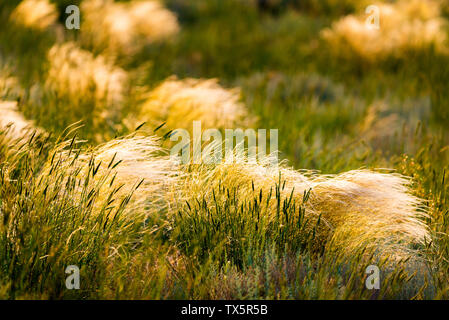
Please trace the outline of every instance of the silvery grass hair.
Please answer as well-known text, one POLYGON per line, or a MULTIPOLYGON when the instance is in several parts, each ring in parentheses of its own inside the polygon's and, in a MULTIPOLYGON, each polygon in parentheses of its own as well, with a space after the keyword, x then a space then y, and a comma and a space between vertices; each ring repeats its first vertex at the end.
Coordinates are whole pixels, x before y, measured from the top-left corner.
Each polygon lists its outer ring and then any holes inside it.
POLYGON ((28 138, 35 133, 43 133, 44 130, 35 126, 33 121, 28 120, 24 117, 22 113, 18 111, 17 102, 13 101, 0 101, 0 128, 5 134, 8 139, 13 140, 22 140, 28 138))
MULTIPOLYGON (((268 205, 263 213, 269 220, 275 218, 278 204, 275 197, 268 196, 277 188, 283 197, 292 199, 304 207, 307 218, 316 221, 321 218, 323 227, 318 230, 324 246, 328 242, 343 252, 350 254, 366 249, 401 259, 414 254, 412 247, 416 245, 423 245, 430 238, 428 230, 423 220, 426 216, 426 210, 422 200, 412 195, 409 178, 395 173, 366 170, 354 170, 336 175, 321 175, 312 171, 299 171, 288 168, 283 162, 278 166, 273 166, 269 156, 264 157, 257 162, 237 161, 233 163, 199 164, 182 165, 173 158, 166 156, 157 138, 137 134, 111 141, 90 151, 77 151, 67 143, 56 153, 45 167, 43 176, 55 175, 55 172, 61 172, 59 180, 55 178, 59 185, 74 186, 90 183, 106 186, 114 183, 122 188, 114 194, 114 198, 122 198, 133 190, 129 214, 144 211, 146 215, 163 211, 169 214, 177 214, 186 201, 212 199, 215 190, 221 188, 234 189, 239 200, 250 202, 261 195, 268 205), (70 177, 77 176, 74 181, 66 181, 68 167, 71 171, 70 177), (304 193, 309 193, 308 200, 303 203, 304 193), (136 185, 140 186, 133 191, 136 185)), ((111 201, 108 195, 100 191, 96 196, 106 201, 111 201)), ((235 154, 236 159, 244 155, 235 154)))
POLYGON ((262 201, 268 204, 264 213, 270 219, 274 220, 280 209, 278 199, 274 194, 277 189, 282 199, 291 199, 305 208, 305 216, 312 221, 321 220, 322 224, 318 231, 323 246, 329 243, 340 250, 349 254, 365 250, 382 254, 387 253, 396 258, 401 259, 415 254, 411 248, 417 245, 424 245, 430 238, 428 229, 423 220, 427 217, 426 208, 423 201, 412 194, 409 178, 387 170, 354 170, 335 175, 322 175, 310 170, 297 170, 287 167, 285 163, 274 166, 270 155, 259 158, 257 162, 245 160, 246 155, 236 151, 233 163, 220 162, 215 164, 191 164, 186 166, 189 173, 181 180, 184 200, 215 199, 214 191, 222 187, 236 191, 236 196, 242 201, 250 202, 260 197, 262 201), (308 192, 307 202, 302 201, 308 192))
POLYGON ((103 52, 104 54, 113 56, 120 55, 129 55, 134 54, 140 50, 143 46, 151 43, 169 38, 176 34, 180 29, 175 15, 164 7, 159 1, 148 0, 142 1, 116 2, 109 0, 84 0, 81 5, 81 11, 84 18, 83 27, 81 31, 81 41, 91 47, 97 52, 103 52))
POLYGON ((126 121, 135 127, 143 122, 148 122, 155 126, 165 121, 167 127, 171 129, 184 129, 191 130, 193 121, 201 121, 204 128, 216 128, 220 129, 231 128, 238 126, 248 127, 255 123, 255 117, 249 115, 245 105, 240 100, 240 88, 234 88, 228 89, 220 86, 217 79, 196 79, 192 78, 182 79, 178 79, 172 76, 148 93, 137 115, 131 115, 126 121))
POLYGON ((366 61, 374 61, 390 55, 399 57, 405 54, 410 50, 420 50, 433 45, 438 52, 447 54, 445 26, 448 22, 441 17, 440 2, 436 0, 401 0, 394 3, 378 3, 373 6, 379 10, 379 27, 371 27, 366 23, 367 15, 362 13, 358 15, 348 15, 333 23, 331 28, 324 29, 321 33, 322 38, 326 40, 333 47, 334 51, 343 56, 354 52, 366 61))

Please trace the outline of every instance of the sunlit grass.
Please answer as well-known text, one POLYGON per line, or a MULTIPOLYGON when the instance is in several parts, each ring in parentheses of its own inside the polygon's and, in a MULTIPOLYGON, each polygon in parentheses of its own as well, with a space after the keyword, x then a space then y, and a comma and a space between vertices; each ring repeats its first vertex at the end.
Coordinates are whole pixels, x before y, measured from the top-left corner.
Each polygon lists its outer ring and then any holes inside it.
POLYGON ((422 50, 433 46, 437 52, 447 53, 445 28, 447 21, 441 17, 439 1, 427 0, 414 0, 412 1, 398 1, 392 4, 385 4, 381 3, 373 4, 379 9, 378 26, 367 26, 366 21, 369 16, 362 11, 358 16, 352 15, 347 16, 333 23, 332 28, 323 30, 322 37, 332 46, 335 53, 349 58, 353 53, 370 62, 384 58, 389 55, 400 57, 406 55, 409 50, 422 50))

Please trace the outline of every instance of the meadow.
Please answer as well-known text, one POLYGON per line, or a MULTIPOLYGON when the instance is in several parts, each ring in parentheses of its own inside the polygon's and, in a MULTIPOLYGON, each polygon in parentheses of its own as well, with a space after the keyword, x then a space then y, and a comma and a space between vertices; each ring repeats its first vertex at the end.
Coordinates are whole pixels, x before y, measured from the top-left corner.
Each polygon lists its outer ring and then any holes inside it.
POLYGON ((4 0, 0 1, 0 239, 0 299, 449 299, 449 4, 438 0, 359 1, 351 0, 165 0, 161 1, 63 0, 4 0), (279 167, 272 168, 267 157, 254 164, 180 164, 167 155, 173 145, 169 138, 175 129, 190 129, 194 120, 201 120, 204 128, 230 129, 241 128, 278 129, 279 167), (66 29, 66 6, 73 4, 81 9, 80 29, 66 29), (65 268, 71 264, 80 268, 80 290, 67 290, 65 268), (379 30, 365 27, 365 7, 374 4, 380 8, 379 30), (381 271, 379 290, 368 289, 365 284, 369 265, 377 265, 381 271))

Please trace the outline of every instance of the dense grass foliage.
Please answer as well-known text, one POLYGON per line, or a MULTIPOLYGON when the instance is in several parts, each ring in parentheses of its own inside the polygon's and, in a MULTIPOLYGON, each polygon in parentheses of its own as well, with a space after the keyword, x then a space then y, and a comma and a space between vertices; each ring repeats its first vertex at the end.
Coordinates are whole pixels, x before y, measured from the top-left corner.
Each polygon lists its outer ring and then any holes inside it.
MULTIPOLYGON (((131 48, 91 42, 93 31, 81 16, 81 30, 64 29, 66 0, 53 0, 59 17, 43 28, 27 27, 12 18, 20 0, 3 0, 0 4, 0 20, 4 22, 0 31, 0 101, 17 102, 17 108, 37 129, 29 128, 21 139, 11 135, 11 128, 0 127, 0 299, 435 299, 449 298, 449 90, 449 54, 429 44, 367 60, 345 45, 327 41, 321 32, 346 15, 364 13, 364 5, 358 1, 321 1, 165 0, 162 4, 178 18, 179 31, 172 20, 171 36, 138 43, 131 48), (123 151, 124 159, 116 158, 115 153, 103 154, 114 138, 134 134, 136 128, 164 137, 163 147, 170 146, 167 138, 172 130, 182 127, 190 128, 191 122, 182 124, 183 115, 159 116, 161 123, 142 117, 149 101, 173 74, 178 78, 219 79, 212 85, 219 92, 240 88, 238 106, 245 109, 247 120, 254 128, 279 129, 279 156, 296 169, 316 170, 327 175, 350 170, 388 168, 411 178, 411 194, 424 200, 419 209, 429 213, 423 220, 431 235, 428 241, 407 247, 413 253, 409 259, 399 259, 368 247, 348 254, 332 241, 333 229, 321 216, 310 216, 308 208, 314 191, 307 190, 296 198, 282 174, 271 186, 246 185, 249 196, 239 196, 237 186, 216 181, 210 189, 187 196, 168 193, 158 201, 153 199, 166 189, 149 187, 133 169, 143 168, 150 157, 165 157, 161 148, 150 155, 123 151), (64 270, 69 265, 78 265, 81 272, 81 290, 66 290, 64 270), (366 266, 376 264, 382 270, 380 291, 365 288, 366 266), (140 193, 152 201, 138 202, 140 193), (122 179, 128 169, 133 179, 122 179)), ((181 186, 185 175, 196 171, 188 166, 170 183, 181 186)), ((165 99, 161 103, 148 105, 160 113, 165 99)), ((441 17, 449 17, 448 5, 442 6, 441 17)), ((440 32, 449 36, 448 26, 443 24, 440 32)), ((156 179, 164 180, 165 168, 156 179)))

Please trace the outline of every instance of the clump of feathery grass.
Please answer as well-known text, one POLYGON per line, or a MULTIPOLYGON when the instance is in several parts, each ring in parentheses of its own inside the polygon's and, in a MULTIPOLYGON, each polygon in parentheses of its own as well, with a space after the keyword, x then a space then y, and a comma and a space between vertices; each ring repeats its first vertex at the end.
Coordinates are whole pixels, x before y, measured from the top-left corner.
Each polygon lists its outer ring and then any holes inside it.
MULTIPOLYGON (((158 138, 151 136, 146 137, 137 135, 133 135, 122 138, 118 138, 88 150, 78 150, 76 139, 59 144, 52 153, 42 171, 41 176, 55 175, 53 186, 65 190, 70 187, 75 190, 85 190, 86 184, 97 191, 90 196, 96 199, 95 203, 102 205, 106 202, 111 206, 127 199, 127 212, 131 212, 135 215, 148 214, 165 210, 173 202, 174 190, 180 175, 179 167, 165 155, 165 151, 161 148, 158 138), (112 195, 106 192, 113 185, 118 187, 112 195), (137 189, 132 198, 126 198, 137 189)), ((79 198, 85 198, 84 194, 78 193, 79 198)))
POLYGON ((26 27, 34 28, 39 30, 43 30, 55 24, 58 18, 58 14, 56 6, 48 0, 24 0, 15 8, 11 15, 10 19, 13 21, 26 27))
POLYGON ((244 154, 234 153, 234 163, 200 164, 180 166, 175 159, 165 156, 157 138, 133 135, 121 139, 117 139, 95 148, 89 152, 76 150, 74 140, 61 145, 44 167, 41 176, 55 175, 56 187, 61 189, 92 184, 98 192, 92 195, 100 203, 121 199, 137 186, 129 206, 134 212, 148 215, 157 212, 166 212, 170 215, 176 214, 185 202, 200 203, 207 200, 209 212, 214 212, 214 208, 222 199, 217 201, 215 191, 225 189, 235 193, 235 197, 241 202, 251 203, 255 199, 267 204, 262 214, 268 223, 273 222, 282 211, 280 199, 296 202, 305 208, 304 214, 311 228, 321 221, 321 225, 316 231, 323 246, 329 243, 345 254, 355 254, 363 249, 400 259, 413 255, 413 246, 425 244, 430 237, 423 220, 427 215, 422 201, 410 193, 408 178, 397 174, 363 170, 355 170, 336 175, 321 175, 311 171, 296 171, 284 165, 272 166, 270 156, 259 158, 257 163, 236 159, 244 154), (113 184, 121 187, 112 195, 103 194, 101 190, 113 184))
POLYGON ((192 165, 183 187, 187 199, 194 202, 203 199, 215 199, 214 191, 223 188, 236 192, 236 197, 242 201, 251 201, 260 197, 260 203, 267 202, 267 209, 263 214, 273 221, 282 209, 279 198, 294 200, 305 207, 305 216, 311 221, 310 226, 314 226, 314 222, 321 221, 319 240, 326 241, 347 254, 354 254, 364 248, 382 254, 388 254, 399 259, 410 256, 413 245, 423 245, 429 238, 428 231, 422 219, 427 216, 422 201, 411 194, 409 187, 410 182, 408 178, 394 173, 387 173, 365 170, 355 170, 336 175, 321 175, 311 171, 298 171, 288 168, 283 164, 278 167, 269 165, 270 157, 259 159, 259 163, 237 162, 231 164, 221 163, 214 165, 192 165), (301 202, 306 193, 310 193, 307 203, 301 202))
POLYGON ((171 12, 163 7, 159 1, 131 1, 124 3, 117 3, 111 0, 86 0, 82 2, 81 8, 83 17, 82 41, 90 45, 97 50, 106 52, 114 55, 119 54, 129 55, 135 53, 145 45, 171 37, 179 31, 179 27, 176 16, 171 12))
POLYGON ((217 79, 196 79, 190 78, 179 80, 172 76, 149 93, 144 102, 137 117, 131 116, 127 121, 134 125, 144 122, 148 122, 154 125, 160 125, 163 121, 169 129, 184 129, 191 130, 193 121, 201 121, 202 128, 232 128, 236 126, 249 126, 254 123, 254 118, 249 115, 243 103, 240 102, 240 90, 236 88, 230 89, 226 89, 220 86, 217 79))
POLYGON ((43 130, 39 128, 35 127, 32 121, 28 120, 18 111, 17 106, 17 102, 12 101, 4 102, 0 101, 0 128, 6 135, 9 139, 14 140, 19 140, 23 139, 28 138, 33 134, 37 132, 43 132, 43 130))
MULTIPOLYGON (((29 120, 24 117, 22 113, 18 110, 16 101, 0 101, 0 164, 13 159, 18 159, 16 156, 24 146, 33 142, 34 145, 40 144, 40 148, 43 148, 46 140, 51 136, 43 129, 35 125, 34 121, 29 120)), ((33 152, 29 151, 30 155, 33 152)))
POLYGON ((84 95, 90 90, 94 90, 94 97, 97 102, 101 102, 110 107, 119 107, 124 98, 127 81, 127 76, 126 72, 110 63, 102 56, 95 57, 89 52, 81 49, 71 42, 60 45, 55 45, 48 51, 48 59, 50 66, 46 85, 60 94, 66 94, 75 99, 84 95))
POLYGON ((379 23, 379 29, 367 26, 365 22, 368 17, 367 14, 349 15, 335 22, 330 29, 323 30, 321 36, 332 46, 332 50, 344 56, 351 56, 351 51, 368 61, 375 61, 390 55, 400 56, 409 50, 419 50, 433 45, 436 51, 442 53, 447 52, 445 44, 447 38, 444 29, 446 22, 440 15, 440 2, 432 0, 417 0, 405 1, 401 0, 392 4, 377 3, 380 12, 379 23))
MULTIPOLYGON (((134 189, 128 195, 116 199, 121 187, 113 183, 106 186, 100 183, 92 183, 94 170, 99 175, 97 164, 90 161, 89 173, 77 182, 79 171, 72 167, 78 164, 74 158, 58 167, 54 166, 50 174, 41 174, 42 164, 56 156, 53 152, 47 152, 54 144, 48 140, 29 139, 26 143, 21 143, 5 161, 0 160, 0 232, 2 236, 0 240, 0 263, 2 271, 0 279, 0 296, 7 299, 34 298, 46 299, 68 297, 95 297, 99 286, 107 282, 102 276, 123 251, 136 252, 134 245, 141 237, 145 230, 144 217, 136 210, 130 220, 125 213, 134 189), (80 267, 83 279, 81 290, 66 290, 63 279, 65 267, 73 263, 80 267)), ((2 134, 0 132, 0 154, 2 150, 1 142, 2 134)), ((107 172, 102 179, 107 181, 107 172)))
MULTIPOLYGON (((421 214, 415 210, 421 201, 410 195, 406 179, 398 175, 358 170, 334 176, 325 176, 305 171, 299 172, 283 166, 277 167, 268 165, 269 157, 261 159, 259 164, 240 162, 229 164, 221 163, 214 165, 189 165, 180 168, 172 159, 165 157, 157 138, 137 134, 115 140, 90 150, 80 150, 75 139, 60 144, 50 153, 42 171, 35 176, 29 171, 31 185, 24 179, 20 179, 27 196, 19 194, 32 212, 31 219, 59 232, 51 234, 45 230, 45 245, 33 242, 38 257, 45 256, 41 263, 44 267, 49 265, 52 272, 45 275, 44 280, 49 282, 68 260, 84 265, 91 256, 103 250, 111 252, 107 259, 114 258, 119 261, 117 250, 124 250, 128 243, 139 242, 138 232, 143 232, 148 215, 164 211, 178 217, 173 221, 182 225, 180 238, 172 237, 181 247, 188 243, 199 253, 215 252, 214 241, 195 242, 195 238, 189 238, 188 223, 193 222, 205 222, 194 215, 192 211, 184 217, 179 209, 189 203, 199 205, 201 214, 207 214, 212 223, 203 227, 195 226, 210 236, 217 227, 224 241, 230 242, 228 253, 246 260, 249 248, 231 245, 236 241, 246 241, 235 236, 259 239, 279 215, 285 215, 289 229, 303 226, 305 219, 311 220, 310 226, 321 219, 325 227, 314 229, 319 239, 330 241, 341 254, 351 254, 364 247, 400 258, 410 256, 409 245, 425 241, 427 230, 420 221, 421 214), (250 213, 260 213, 268 228, 249 221, 259 219, 250 213), (298 210, 291 210, 291 202, 302 206, 297 219, 298 210), (244 202, 246 207, 234 212, 227 210, 232 206, 240 207, 244 202), (31 206, 29 192, 40 201, 31 206), (239 234, 238 229, 249 232, 256 226, 255 234, 239 234), (250 209, 264 206, 262 211, 250 209), (230 212, 240 216, 230 217, 230 212)), ((18 259, 30 258, 31 252, 17 241, 11 241, 18 250, 18 259)), ((1 203, 7 213, 19 209, 10 202, 1 203)), ((86 271, 95 273, 95 265, 103 262, 94 260, 87 264, 86 271)), ((275 229, 280 234, 271 236, 282 238, 286 227, 281 222, 275 229)), ((13 220, 7 226, 9 240, 13 240, 13 220)), ((308 240, 308 236, 301 238, 296 232, 291 239, 308 240)), ((6 180, 13 190, 19 182, 6 180)), ((267 250, 261 242, 258 254, 267 250)), ((38 232, 26 229, 29 224, 20 225, 29 232, 38 232)), ((57 294, 59 289, 55 287, 50 293, 57 294)), ((8 277, 13 277, 13 272, 8 269, 8 277)), ((14 219, 23 215, 13 214, 14 219)), ((298 232, 310 232, 309 228, 298 232)), ((0 170, 1 176, 8 172, 0 170)))
MULTIPOLYGON (((122 69, 115 66, 104 57, 100 55, 96 57, 91 53, 81 49, 72 42, 68 42, 60 45, 56 44, 49 51, 47 56, 49 65, 48 74, 45 83, 45 88, 47 92, 53 93, 58 100, 65 99, 71 105, 84 105, 91 111, 81 110, 67 110, 81 116, 88 116, 92 123, 93 127, 97 127, 101 121, 113 124, 121 118, 121 112, 128 88, 128 74, 122 69)), ((80 119, 75 119, 72 121, 77 121, 80 119)))

